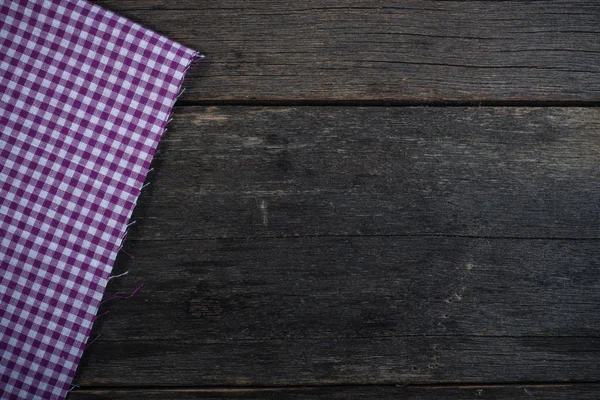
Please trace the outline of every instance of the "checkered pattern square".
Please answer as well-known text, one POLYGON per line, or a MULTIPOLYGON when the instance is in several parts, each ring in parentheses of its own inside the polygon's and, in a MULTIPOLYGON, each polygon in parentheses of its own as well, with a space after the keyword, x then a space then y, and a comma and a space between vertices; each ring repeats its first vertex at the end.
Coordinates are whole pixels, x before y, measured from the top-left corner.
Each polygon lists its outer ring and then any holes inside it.
POLYGON ((197 53, 115 14, 83 0, 0 0, 0 394, 2 399, 24 398, 57 399, 65 397, 81 357, 128 222, 186 72, 197 53))

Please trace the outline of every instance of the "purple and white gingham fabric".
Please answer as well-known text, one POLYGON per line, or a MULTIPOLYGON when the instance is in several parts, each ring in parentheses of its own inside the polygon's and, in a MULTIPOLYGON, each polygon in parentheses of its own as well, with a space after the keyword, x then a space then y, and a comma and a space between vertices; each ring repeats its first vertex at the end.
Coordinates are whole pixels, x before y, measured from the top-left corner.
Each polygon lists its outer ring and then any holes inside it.
POLYGON ((114 262, 159 140, 164 130, 186 72, 198 53, 85 0, 0 0, 0 394, 2 399, 24 398, 58 399, 65 398, 85 347, 114 262))

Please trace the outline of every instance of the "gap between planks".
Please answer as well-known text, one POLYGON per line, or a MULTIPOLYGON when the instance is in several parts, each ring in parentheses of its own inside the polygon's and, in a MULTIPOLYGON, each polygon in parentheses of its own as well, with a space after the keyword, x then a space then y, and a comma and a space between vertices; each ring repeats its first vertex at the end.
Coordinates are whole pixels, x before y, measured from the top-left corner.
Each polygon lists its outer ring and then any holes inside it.
POLYGON ((174 386, 156 386, 146 385, 124 386, 82 386, 73 390, 73 392, 96 391, 104 390, 137 391, 147 390, 168 392, 173 391, 225 392, 230 391, 253 391, 257 392, 266 391, 279 391, 294 390, 357 388, 380 387, 415 388, 434 389, 457 388, 473 389, 482 388, 525 387, 537 388, 548 387, 564 387, 582 385, 597 386, 600 391, 600 380, 596 381, 530 381, 485 383, 477 382, 442 382, 427 384, 350 384, 341 383, 339 384, 307 385, 282 385, 266 386, 254 385, 250 386, 238 385, 174 386))
POLYGON ((204 241, 213 241, 217 240, 224 241, 251 240, 261 239, 268 240, 310 239, 319 238, 359 238, 382 237, 415 238, 455 238, 479 240, 520 240, 543 241, 599 241, 600 237, 557 237, 501 236, 485 236, 463 235, 457 234, 453 235, 449 234, 338 234, 305 234, 301 235, 284 235, 246 236, 222 236, 208 237, 186 238, 149 238, 130 236, 128 242, 171 242, 204 241))
POLYGON ((179 100, 175 105, 179 107, 210 106, 237 106, 260 107, 278 106, 293 107, 399 107, 533 107, 567 107, 592 108, 600 106, 600 101, 583 101, 577 100, 555 101, 517 101, 497 101, 493 100, 475 101, 448 100, 432 101, 388 100, 362 100, 358 99, 338 100, 312 99, 303 99, 277 100, 265 99, 263 100, 179 100))

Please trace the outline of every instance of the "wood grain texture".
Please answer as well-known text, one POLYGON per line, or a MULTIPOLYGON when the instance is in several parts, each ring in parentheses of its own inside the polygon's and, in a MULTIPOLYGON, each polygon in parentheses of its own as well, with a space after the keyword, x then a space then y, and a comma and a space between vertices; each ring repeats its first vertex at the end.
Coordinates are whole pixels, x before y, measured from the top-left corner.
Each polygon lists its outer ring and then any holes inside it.
POLYGON ((98 0, 94 1, 202 52, 209 58, 192 72, 178 107, 137 207, 126 248, 136 259, 121 254, 113 273, 130 272, 129 276, 111 281, 107 293, 130 293, 142 281, 145 287, 132 299, 104 304, 93 334, 103 334, 85 351, 71 399, 336 399, 359 398, 390 399, 597 399, 600 370, 600 246, 600 144, 600 110, 570 106, 600 104, 600 7, 596 1, 427 1, 407 0, 241 1, 98 0), (357 105, 479 104, 561 105, 570 107, 363 107, 357 105), (309 105, 278 107, 218 106, 214 104, 259 104, 309 105))
POLYGON ((599 101, 600 43, 597 39, 600 22, 600 7, 596 1, 425 1, 417 0, 371 1, 350 0, 304 1, 277 0, 254 2, 238 0, 210 1, 95 0, 101 4, 204 53, 208 58, 191 76, 183 100, 319 100, 464 101, 599 101))
POLYGON ((600 372, 600 321, 598 314, 600 279, 595 267, 600 258, 596 241, 519 240, 455 238, 355 237, 351 238, 321 238, 132 242, 128 251, 136 255, 135 261, 122 258, 116 271, 129 270, 136 280, 117 280, 108 291, 130 292, 139 281, 145 282, 144 290, 128 302, 110 304, 110 314, 102 318, 95 328, 104 335, 87 350, 77 382, 84 385, 198 385, 382 384, 395 383, 580 381, 595 380, 600 372))
POLYGON ((598 112, 591 108, 535 108, 189 107, 179 109, 155 164, 155 172, 136 209, 137 222, 125 249, 137 258, 120 257, 114 273, 130 270, 130 276, 111 282, 108 292, 130 292, 142 281, 145 289, 129 301, 108 303, 109 314, 97 321, 95 330, 103 335, 86 352, 75 383, 85 386, 329 385, 539 382, 592 382, 600 372, 600 320, 598 316, 600 277, 596 270, 600 257, 597 244, 598 112))
POLYGON ((368 235, 456 235, 465 236, 591 239, 600 238, 600 188, 600 112, 595 108, 433 107, 227 107, 179 107, 157 154, 156 167, 133 215, 138 222, 130 237, 146 240, 197 239, 239 237, 337 236, 368 235))
POLYGON ((394 399, 417 400, 439 400, 443 399, 468 400, 476 399, 491 400, 529 400, 537 398, 548 400, 597 400, 597 394, 600 389, 597 385, 533 385, 469 386, 447 387, 442 386, 426 387, 392 387, 386 386, 327 388, 268 388, 260 389, 242 388, 220 389, 173 389, 159 390, 155 389, 135 390, 103 390, 75 391, 70 395, 70 400, 107 399, 128 399, 132 400, 161 399, 179 400, 192 399, 246 399, 250 400, 267 399, 290 399, 297 400, 330 399, 334 400, 345 399, 366 399, 389 400, 394 399))
POLYGON ((108 291, 131 292, 139 281, 145 282, 144 293, 127 302, 115 302, 106 308, 112 313, 98 327, 103 340, 172 340, 199 343, 264 339, 375 337, 413 335, 554 336, 600 336, 600 315, 596 312, 600 301, 600 276, 596 271, 600 256, 597 242, 580 241, 443 238, 366 237, 362 238, 342 238, 270 239, 162 242, 128 242, 127 251, 136 256, 135 261, 122 256, 116 270, 130 270, 136 278, 112 281, 108 291))
POLYGON ((105 386, 190 386, 223 385, 247 386, 357 384, 361 385, 454 382, 476 383, 491 382, 597 381, 600 370, 598 359, 600 339, 565 337, 556 338, 526 337, 472 337, 443 336, 435 338, 417 336, 400 338, 379 338, 317 339, 234 341, 205 344, 179 342, 170 340, 149 342, 95 342, 93 348, 86 350, 79 375, 73 383, 82 385, 105 386))

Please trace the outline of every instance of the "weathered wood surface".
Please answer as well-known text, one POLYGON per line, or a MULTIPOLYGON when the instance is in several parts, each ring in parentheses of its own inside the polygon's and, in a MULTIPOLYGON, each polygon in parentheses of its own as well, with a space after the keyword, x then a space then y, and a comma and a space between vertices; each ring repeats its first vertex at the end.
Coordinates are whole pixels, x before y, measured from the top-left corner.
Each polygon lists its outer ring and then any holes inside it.
POLYGON ((316 387, 304 388, 269 388, 259 389, 241 388, 219 389, 174 389, 168 390, 147 389, 138 391, 122 390, 101 390, 75 391, 71 396, 71 400, 106 399, 129 399, 133 400, 160 399, 178 400, 191 399, 246 399, 250 400, 267 399, 290 399, 297 400, 330 399, 334 400, 349 399, 366 399, 389 400, 395 399, 416 400, 465 400, 469 399, 520 400, 542 399, 549 400, 597 400, 600 389, 597 385, 587 385, 537 385, 469 386, 447 387, 442 386, 426 387, 364 387, 320 388, 316 387))
POLYGON ((103 335, 86 352, 76 382, 84 386, 237 386, 526 382, 592 382, 600 373, 600 314, 600 288, 598 234, 598 112, 592 108, 525 108, 239 107, 186 107, 179 109, 155 163, 156 170, 136 209, 137 222, 125 249, 137 258, 121 257, 114 273, 130 270, 129 277, 112 282, 108 292, 131 292, 140 281, 146 284, 142 292, 129 301, 109 303, 95 330, 103 335))
POLYGON ((400 1, 318 0, 298 2, 289 0, 254 1, 230 0, 219 1, 115 0, 95 0, 100 4, 167 35, 206 54, 209 58, 192 73, 183 100, 298 100, 485 101, 600 101, 600 42, 598 38, 600 22, 600 6, 595 0, 565 1, 441 1, 404 0, 400 1))
POLYGON ((145 282, 144 290, 126 302, 113 302, 95 328, 104 335, 87 350, 77 382, 83 385, 203 385, 378 384, 397 383, 579 381, 596 380, 600 371, 599 275, 595 271, 600 255, 596 241, 575 241, 453 238, 357 237, 351 238, 319 238, 130 242, 128 250, 137 256, 134 261, 123 257, 116 272, 128 269, 135 279, 117 280, 109 291, 130 292, 138 282, 145 282))
POLYGON ((200 239, 220 237, 264 237, 342 235, 444 235, 547 238, 600 238, 600 110, 592 108, 439 107, 228 107, 186 107, 178 109, 156 159, 156 168, 138 204, 134 218, 138 220, 131 237, 147 240, 200 239))
POLYGON ((427 337, 414 336, 401 338, 298 339, 294 340, 270 339, 251 341, 230 341, 206 344, 177 342, 172 340, 147 342, 98 342, 94 350, 88 349, 78 378, 74 383, 89 386, 184 386, 227 385, 244 386, 360 384, 366 385, 453 382, 473 383, 494 382, 597 381, 600 370, 599 356, 600 338, 548 337, 478 337, 442 336, 433 340, 427 337))
POLYGON ((600 275, 595 271, 600 263, 600 248, 597 242, 584 241, 442 238, 364 237, 360 238, 320 238, 142 242, 130 241, 126 250, 136 256, 135 261, 123 256, 118 269, 129 270, 134 277, 110 284, 111 291, 131 292, 138 282, 145 282, 144 292, 127 302, 114 302, 105 308, 112 313, 98 327, 104 341, 151 341, 162 340, 200 343, 271 339, 327 339, 432 335, 526 336, 600 336, 600 275))
POLYGON ((597 399, 600 370, 600 212, 600 110, 586 106, 600 104, 600 6, 592 0, 561 1, 240 1, 95 0, 103 5, 203 52, 209 58, 192 72, 178 107, 137 207, 126 248, 136 259, 121 255, 113 272, 131 274, 111 282, 106 294, 131 292, 142 281, 145 287, 132 299, 104 304, 93 332, 103 335, 86 350, 75 383, 83 386, 71 394, 71 399, 314 398, 501 399, 597 399), (557 105, 566 107, 357 107, 361 105, 451 104, 557 105), (290 107, 249 107, 260 102, 290 107))

